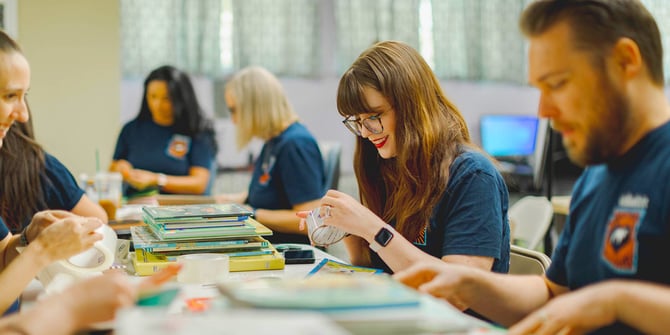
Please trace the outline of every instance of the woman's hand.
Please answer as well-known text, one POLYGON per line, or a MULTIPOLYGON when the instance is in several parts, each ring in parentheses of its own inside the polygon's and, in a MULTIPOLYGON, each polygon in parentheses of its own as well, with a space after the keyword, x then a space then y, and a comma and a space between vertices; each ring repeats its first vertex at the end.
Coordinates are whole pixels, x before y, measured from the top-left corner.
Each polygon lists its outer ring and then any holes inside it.
POLYGON ((133 167, 131 163, 125 160, 116 160, 118 161, 113 161, 109 169, 109 170, 113 172, 120 172, 126 182, 130 173, 133 169, 133 167))
POLYGON ((126 177, 124 177, 125 181, 129 184, 134 188, 140 191, 150 187, 156 186, 158 177, 156 173, 150 171, 139 169, 133 169, 128 172, 126 177))
POLYGON ((51 224, 43 230, 27 248, 39 248, 41 259, 47 264, 57 260, 65 259, 91 248, 96 241, 102 240, 103 236, 94 231, 103 224, 98 218, 88 218, 76 216, 71 216, 66 218, 59 220, 51 224))
POLYGON ((359 236, 365 239, 371 238, 383 226, 387 224, 384 221, 352 197, 344 193, 330 189, 321 200, 321 206, 331 206, 330 215, 324 218, 324 224, 337 227, 350 234, 359 236))
POLYGON ((66 218, 77 217, 70 212, 61 210, 44 210, 46 211, 41 211, 35 214, 32 219, 30 224, 26 228, 24 233, 26 238, 28 242, 34 241, 35 239, 42 231, 55 222, 66 218))

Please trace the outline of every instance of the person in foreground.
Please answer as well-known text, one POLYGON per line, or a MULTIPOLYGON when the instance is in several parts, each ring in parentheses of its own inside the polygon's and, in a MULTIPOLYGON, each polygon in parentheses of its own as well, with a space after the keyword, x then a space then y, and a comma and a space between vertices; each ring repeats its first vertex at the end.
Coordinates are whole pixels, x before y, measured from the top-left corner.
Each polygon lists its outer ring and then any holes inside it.
MULTIPOLYGON (((17 236, 13 236, 0 216, 0 287, 2 291, 0 295, 0 312, 16 313, 18 307, 17 298, 39 271, 54 261, 68 258, 92 247, 95 242, 102 239, 102 235, 93 231, 103 224, 98 218, 84 218, 65 211, 51 210, 39 212, 33 216, 30 224, 17 236), (18 254, 20 247, 22 252, 18 254)), ((113 281, 105 279, 93 279, 81 285, 73 286, 63 293, 49 298, 24 314, 16 314, 0 319, 0 333, 27 334, 68 334, 94 322, 109 320, 120 303, 115 303, 123 291, 121 285, 112 285, 113 281)), ((30 67, 18 44, 7 35, 4 31, 0 30, 0 150, 4 144, 7 132, 17 121, 21 123, 28 122, 29 118, 26 95, 30 85, 30 67)), ((145 290, 154 288, 173 276, 179 271, 178 267, 160 274, 146 282, 141 288, 145 290)))
POLYGON ((18 305, 15 301, 30 282, 43 268, 55 261, 68 258, 92 247, 95 242, 102 239, 102 235, 93 231, 103 223, 99 219, 79 217, 65 211, 44 211, 35 214, 31 223, 20 236, 13 236, 7 229, 2 219, 0 217, 0 250, 3 256, 0 269, 0 286, 2 290, 0 297, 0 312, 12 313, 18 311, 18 305), (16 247, 24 247, 23 251, 19 255, 16 247))
POLYGON ((197 100, 193 86, 187 74, 171 66, 162 66, 152 71, 144 81, 144 94, 139 114, 124 126, 118 138, 112 162, 108 170, 121 173, 124 180, 129 186, 125 193, 126 196, 151 193, 157 189, 161 193, 184 194, 206 194, 210 185, 210 173, 217 150, 212 123, 205 116, 197 100))
POLYGON ((217 194, 217 202, 245 203, 254 208, 255 218, 275 232, 268 240, 274 243, 309 243, 307 237, 298 227, 300 221, 295 215, 295 211, 302 211, 317 207, 320 198, 325 194, 325 173, 323 159, 315 138, 298 119, 289 102, 279 81, 273 74, 261 67, 249 67, 239 71, 228 82, 225 87, 225 99, 236 127, 238 148, 243 148, 255 137, 263 140, 264 144, 259 157, 255 163, 248 191, 235 194, 217 194))
POLYGON ((113 320, 117 311, 121 308, 131 306, 137 301, 138 297, 157 290, 159 286, 171 279, 181 270, 180 264, 174 264, 143 280, 138 284, 131 282, 126 274, 119 271, 114 271, 88 279, 66 289, 62 292, 39 301, 27 311, 0 319, 0 334, 29 334, 34 335, 47 334, 52 335, 71 334, 87 328, 96 323, 113 320))
POLYGON ((357 138, 354 163, 362 204, 344 193, 331 190, 321 199, 321 205, 331 207, 330 216, 324 219, 325 224, 338 227, 352 235, 344 239, 352 264, 382 268, 389 272, 398 272, 425 258, 468 265, 483 270, 507 273, 509 260, 508 192, 503 180, 491 161, 472 144, 464 119, 456 107, 445 96, 431 69, 417 51, 402 42, 387 41, 376 44, 362 53, 340 79, 336 104, 340 113, 347 118, 342 122, 357 138))
MULTIPOLYGON (((18 310, 18 298, 22 291, 41 269, 53 261, 70 257, 91 247, 95 241, 100 240, 102 235, 92 232, 103 223, 98 218, 83 218, 64 211, 45 211, 34 215, 30 224, 17 236, 12 235, 0 216, 0 286, 2 290, 0 297, 0 313, 11 313, 18 310), (25 247, 22 254, 18 255, 17 247, 25 247)), ((28 107, 25 98, 30 85, 30 67, 19 46, 7 34, 0 30, 0 151, 3 146, 8 132, 15 122, 25 123, 29 121, 28 107)), ((11 205, 10 200, 21 201, 21 199, 4 199, 9 195, 2 193, 4 205, 11 205)))
POLYGON ((395 276, 398 280, 419 290, 464 305, 503 325, 512 325, 509 334, 578 334, 592 332, 596 334, 666 334, 670 328, 669 271, 658 261, 670 253, 670 183, 670 105, 665 97, 660 33, 652 16, 638 0, 545 0, 531 3, 521 16, 521 28, 529 40, 529 81, 540 89, 539 116, 550 119, 553 129, 561 132, 570 160, 587 168, 574 186, 569 216, 545 276, 503 276, 454 265, 421 263, 395 276))
MULTIPOLYGON (((0 215, 13 233, 17 234, 26 227, 35 213, 48 209, 63 210, 70 211, 74 214, 87 217, 96 217, 105 222, 109 221, 106 212, 99 204, 91 200, 79 186, 69 170, 55 157, 44 151, 42 147, 35 139, 30 116, 27 122, 14 124, 8 131, 0 152, 0 176, 4 176, 0 182, 0 215)), ((27 107, 29 117, 31 111, 27 107)))

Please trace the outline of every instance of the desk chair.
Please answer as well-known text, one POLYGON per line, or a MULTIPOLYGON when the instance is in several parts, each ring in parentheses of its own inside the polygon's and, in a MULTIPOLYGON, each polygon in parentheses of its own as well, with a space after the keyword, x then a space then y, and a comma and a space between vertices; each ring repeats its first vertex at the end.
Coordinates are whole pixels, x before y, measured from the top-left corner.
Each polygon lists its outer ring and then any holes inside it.
POLYGON ((544 197, 532 196, 526 196, 515 203, 508 212, 511 226, 513 224, 513 243, 535 250, 543 239, 551 222, 553 215, 553 210, 551 202, 544 197))
POLYGON ((210 167, 209 172, 210 174, 208 183, 205 191, 202 195, 208 196, 212 195, 214 191, 216 181, 218 172, 218 164, 215 159, 212 163, 210 167))
POLYGON ((325 172, 326 180, 326 185, 328 189, 338 189, 339 184, 340 170, 340 159, 341 155, 342 147, 341 143, 337 142, 319 142, 319 148, 323 157, 324 163, 325 172))
POLYGON ((551 263, 550 258, 543 253, 514 245, 511 245, 510 254, 510 263, 509 274, 528 274, 543 275, 551 263))

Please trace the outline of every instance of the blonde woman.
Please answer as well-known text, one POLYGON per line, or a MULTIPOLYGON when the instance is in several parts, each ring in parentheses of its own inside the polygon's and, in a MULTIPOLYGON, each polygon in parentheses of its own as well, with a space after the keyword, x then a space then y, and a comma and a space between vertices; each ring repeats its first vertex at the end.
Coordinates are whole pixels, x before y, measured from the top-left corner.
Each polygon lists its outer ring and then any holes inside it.
POLYGON ((217 201, 245 203, 253 208, 256 219, 273 230, 274 234, 270 240, 275 243, 284 242, 310 243, 304 232, 298 229, 299 221, 295 214, 298 211, 310 210, 318 206, 320 199, 325 194, 325 177, 323 160, 314 136, 301 124, 286 97, 278 79, 268 71, 259 67, 248 67, 235 74, 227 84, 224 91, 226 103, 231 113, 232 120, 237 128, 237 148, 245 147, 253 138, 259 138, 265 142, 254 168, 248 191, 236 194, 225 194, 217 196, 217 201))

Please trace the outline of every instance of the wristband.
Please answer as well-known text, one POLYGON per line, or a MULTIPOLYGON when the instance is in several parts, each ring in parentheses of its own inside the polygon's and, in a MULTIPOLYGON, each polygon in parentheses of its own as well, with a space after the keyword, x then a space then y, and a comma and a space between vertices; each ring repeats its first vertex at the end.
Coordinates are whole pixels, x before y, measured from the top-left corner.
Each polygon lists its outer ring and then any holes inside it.
POLYGON ((159 186, 161 188, 166 186, 167 182, 167 177, 166 175, 162 173, 158 173, 157 176, 157 186, 159 186))
POLYGON ((29 242, 26 235, 26 231, 27 227, 25 228, 24 228, 20 234, 18 247, 26 247, 29 243, 29 242))

